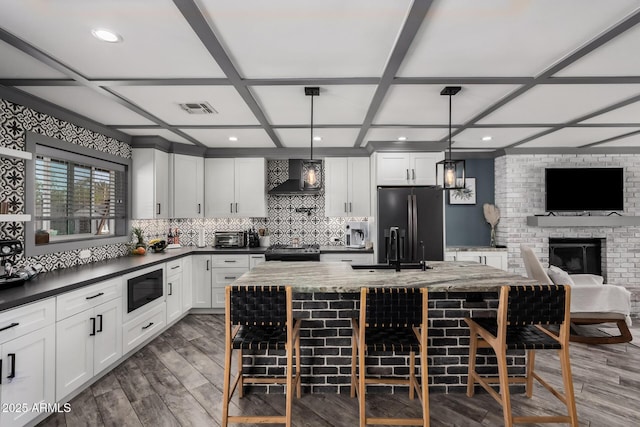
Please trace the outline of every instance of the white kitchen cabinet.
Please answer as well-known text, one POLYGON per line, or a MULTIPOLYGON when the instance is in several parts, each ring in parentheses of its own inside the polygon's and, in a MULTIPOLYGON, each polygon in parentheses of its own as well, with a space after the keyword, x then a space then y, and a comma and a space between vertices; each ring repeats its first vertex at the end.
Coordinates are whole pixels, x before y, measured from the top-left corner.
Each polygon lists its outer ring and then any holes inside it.
POLYGON ((187 256, 182 259, 183 272, 182 273, 182 313, 184 313, 191 309, 193 305, 193 260, 192 256, 187 256))
POLYGON ((370 216, 370 178, 369 157, 352 157, 350 158, 325 158, 325 216, 370 216))
POLYGON ((204 211, 204 158, 200 157, 178 154, 170 154, 171 169, 170 192, 169 191, 172 210, 172 218, 199 218, 203 217, 204 211))
POLYGON ((122 357, 122 298, 118 297, 95 307, 66 318, 56 323, 56 399, 61 400, 122 357))
POLYGON ((205 162, 205 217, 267 217, 266 189, 266 160, 262 158, 207 158, 205 162))
POLYGON ((182 298, 183 294, 183 273, 182 258, 174 261, 167 263, 166 306, 166 323, 168 324, 179 318, 183 312, 182 298))
POLYGON ((252 269, 259 264, 265 262, 265 255, 263 254, 253 254, 249 255, 249 269, 252 269))
POLYGON ((24 425, 38 416, 39 412, 30 410, 34 404, 49 404, 55 402, 55 299, 51 298, 0 313, 0 359, 2 363, 2 381, 0 385, 0 404, 3 409, 0 413, 0 425, 4 427, 15 427, 24 425), (30 409, 26 411, 9 411, 14 407, 30 409))
POLYGON ((152 307, 134 318, 123 325, 122 329, 123 343, 123 354, 127 354, 138 347, 138 346, 157 333, 165 328, 166 322, 166 305, 163 301, 163 303, 152 307))
POLYGON ((368 265, 374 263, 373 254, 371 253, 324 253, 320 255, 320 262, 346 262, 350 264, 358 265, 368 265))
POLYGON ((192 255, 192 262, 193 266, 192 271, 192 308, 211 308, 212 274, 211 255, 192 255))
POLYGON ((229 254, 227 255, 212 255, 212 263, 213 267, 212 274, 212 308, 224 308, 225 304, 225 287, 233 282, 243 274, 249 270, 249 255, 237 255, 229 254))
POLYGON ((507 271, 508 270, 507 251, 480 251, 448 251, 445 255, 445 260, 462 261, 473 261, 507 271))
POLYGON ((169 200, 169 154, 159 150, 148 148, 134 148, 132 151, 132 164, 131 168, 132 190, 132 215, 134 219, 157 219, 168 218, 170 213, 169 200))
POLYGON ((436 163, 444 158, 444 153, 440 152, 394 153, 381 152, 376 154, 376 185, 402 186, 411 185, 436 185, 436 163))

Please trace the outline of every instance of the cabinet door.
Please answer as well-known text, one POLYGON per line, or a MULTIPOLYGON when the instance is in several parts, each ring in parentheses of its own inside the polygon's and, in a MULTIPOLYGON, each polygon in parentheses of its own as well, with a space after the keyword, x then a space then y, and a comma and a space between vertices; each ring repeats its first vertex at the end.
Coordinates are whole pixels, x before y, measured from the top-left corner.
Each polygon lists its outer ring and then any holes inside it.
POLYGON ((327 158, 324 160, 325 174, 325 216, 329 217, 342 216, 349 216, 348 207, 349 198, 348 189, 348 158, 327 158))
POLYGON ((193 265, 192 256, 187 257, 183 258, 182 286, 182 313, 186 312, 192 308, 193 302, 193 265))
POLYGON ((359 158, 348 158, 348 188, 349 192, 348 203, 349 216, 353 217, 370 216, 370 175, 369 158, 365 157, 359 158))
POLYGON ((95 308, 94 314, 96 325, 96 334, 94 337, 94 353, 93 374, 94 376, 98 374, 122 357, 122 297, 103 304, 95 308))
POLYGON ((235 216, 244 217, 267 217, 266 188, 266 162, 264 158, 237 158, 235 161, 234 180, 235 188, 234 198, 235 200, 233 208, 235 216))
POLYGON ((410 185, 410 155, 407 153, 378 153, 377 160, 377 180, 376 178, 377 185, 410 185))
POLYGON ((471 251, 459 251, 457 252, 456 253, 456 261, 469 261, 481 263, 484 263, 484 260, 479 252, 471 251))
POLYGON ((167 280, 166 306, 167 324, 172 321, 180 317, 182 313, 182 274, 175 274, 168 277, 167 280))
POLYGON ((224 158, 215 159, 209 158, 205 160, 205 217, 226 217, 233 216, 235 199, 234 198, 234 159, 224 158))
POLYGON ((89 319, 93 317, 94 308, 74 315, 56 323, 56 400, 60 400, 93 377, 94 351, 93 336, 93 322, 89 319))
POLYGON ((212 308, 225 308, 225 287, 233 282, 243 274, 249 270, 246 266, 241 268, 215 268, 213 271, 212 296, 212 308))
POLYGON ((436 185, 436 163, 443 159, 443 153, 411 153, 411 183, 414 185, 436 185))
POLYGON ((193 267, 192 283, 193 287, 193 302, 192 306, 195 308, 211 308, 212 298, 211 296, 212 270, 211 255, 192 255, 193 267))
POLYGON ((204 176, 203 170, 204 166, 204 159, 200 157, 176 154, 172 154, 173 159, 172 176, 172 192, 173 218, 195 218, 202 217, 204 208, 203 204, 204 176))
POLYGON ((265 255, 259 254, 253 254, 249 256, 249 268, 252 269, 259 264, 265 262, 265 255))
POLYGON ((484 260, 484 264, 500 269, 507 271, 507 256, 506 252, 494 252, 488 251, 490 252, 483 252, 484 260))
MULTIPOLYGON (((52 324, 3 344, 0 348, 0 356, 3 360, 2 381, 0 399, 3 405, 27 405, 30 409, 33 404, 45 403, 50 404, 56 402, 55 389, 55 326, 52 324), (6 378, 11 374, 15 375, 13 379, 6 378)), ((34 411, 18 412, 9 412, 3 410, 0 414, 0 425, 4 427, 22 426, 40 414, 34 411)))
POLYGON ((132 185, 132 202, 133 200, 132 212, 133 218, 140 219, 147 219, 168 218, 169 214, 168 197, 168 192, 169 188, 168 183, 168 154, 158 150, 148 148, 132 149, 132 165, 131 169, 132 185))

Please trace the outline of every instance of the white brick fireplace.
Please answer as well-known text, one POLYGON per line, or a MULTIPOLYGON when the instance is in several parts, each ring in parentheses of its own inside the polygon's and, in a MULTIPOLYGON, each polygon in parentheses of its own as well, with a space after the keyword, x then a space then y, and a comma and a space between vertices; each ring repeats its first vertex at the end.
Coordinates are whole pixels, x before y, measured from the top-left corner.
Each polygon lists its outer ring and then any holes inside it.
MULTIPOLYGON (((640 154, 554 154, 550 155, 536 154, 508 154, 495 159, 495 202, 501 211, 501 218, 497 228, 497 243, 508 246, 508 258, 509 270, 524 275, 526 275, 519 251, 520 244, 524 243, 532 247, 544 265, 548 265, 549 255, 549 238, 596 238, 607 239, 602 251, 602 267, 608 283, 623 285, 632 292, 632 317, 640 318, 640 226, 595 227, 583 226, 555 227, 536 227, 527 225, 527 217, 545 213, 545 193, 544 172, 546 167, 624 167, 624 216, 640 216, 640 154)), ((571 192, 571 186, 580 183, 569 183, 566 190, 571 192)))

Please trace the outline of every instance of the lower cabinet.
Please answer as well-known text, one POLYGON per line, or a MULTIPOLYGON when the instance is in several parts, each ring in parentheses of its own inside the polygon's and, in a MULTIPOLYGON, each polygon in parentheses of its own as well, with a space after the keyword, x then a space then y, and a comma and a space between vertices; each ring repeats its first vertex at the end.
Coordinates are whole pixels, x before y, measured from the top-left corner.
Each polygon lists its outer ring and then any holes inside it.
POLYGON ((211 301, 212 289, 211 285, 212 281, 212 275, 211 271, 212 267, 211 262, 211 255, 192 255, 192 302, 192 308, 211 308, 211 301))
POLYGON ((193 305, 193 261, 192 256, 188 256, 183 259, 182 282, 182 312, 184 313, 191 309, 193 305))
POLYGON ((122 356, 122 298, 117 298, 93 308, 81 312, 56 323, 56 335, 57 339, 56 354, 56 399, 60 400, 115 362, 122 356))
POLYGON ((127 354, 156 333, 165 327, 166 323, 166 305, 164 304, 157 305, 133 319, 123 325, 123 354, 127 354))
POLYGON ((166 323, 168 324, 177 319, 182 315, 183 311, 182 296, 183 298, 183 271, 184 273, 182 259, 178 259, 167 263, 166 270, 167 274, 166 287, 166 323))
POLYGON ((320 255, 320 262, 346 262, 350 264, 374 264, 374 258, 372 253, 326 253, 320 255))
POLYGON ((2 408, 0 415, 0 427, 15 427, 24 425, 42 413, 38 408, 55 402, 55 298, 49 299, 0 313, 0 355, 2 363, 2 380, 0 384, 0 404, 2 408))
MULTIPOLYGON (((193 255, 192 281, 193 285, 193 308, 224 308, 225 304, 225 287, 230 284, 246 272, 249 271, 250 264, 250 257, 254 255, 219 254, 221 255, 193 255)), ((264 255, 255 255, 260 258, 251 261, 255 265, 259 262, 264 260, 264 255)))
POLYGON ((507 251, 449 251, 445 253, 445 261, 473 261, 507 271, 508 270, 507 251))

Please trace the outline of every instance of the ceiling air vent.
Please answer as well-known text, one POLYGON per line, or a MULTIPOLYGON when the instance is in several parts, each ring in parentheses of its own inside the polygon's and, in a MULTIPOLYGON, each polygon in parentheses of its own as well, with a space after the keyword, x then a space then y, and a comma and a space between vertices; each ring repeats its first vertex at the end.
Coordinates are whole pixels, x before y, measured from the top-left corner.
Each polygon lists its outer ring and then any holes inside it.
POLYGON ((188 113, 191 114, 219 114, 208 102, 196 102, 194 103, 179 103, 180 107, 188 113))

